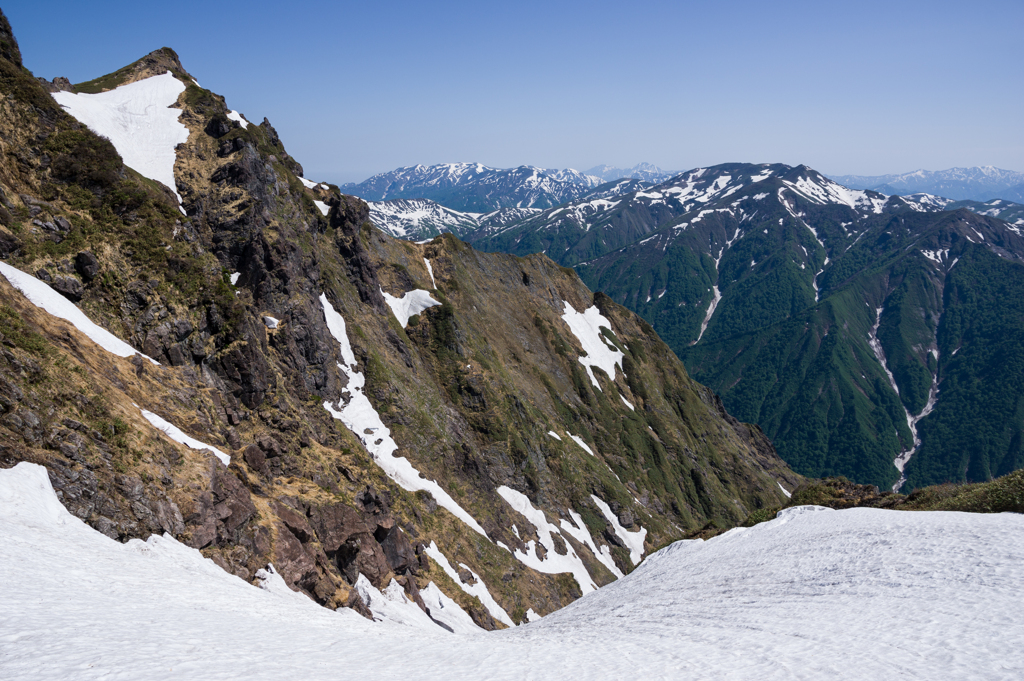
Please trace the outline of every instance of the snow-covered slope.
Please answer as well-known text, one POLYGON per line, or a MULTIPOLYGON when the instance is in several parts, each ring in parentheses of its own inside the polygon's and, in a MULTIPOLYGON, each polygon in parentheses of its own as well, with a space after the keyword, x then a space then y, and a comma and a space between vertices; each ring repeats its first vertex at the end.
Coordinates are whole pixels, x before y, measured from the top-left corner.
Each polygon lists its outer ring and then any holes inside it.
POLYGON ((1015 679, 1024 674, 1024 614, 1019 607, 1019 584, 1024 575, 1024 517, 1012 514, 917 513, 861 509, 834 511, 812 507, 789 508, 778 519, 747 529, 736 529, 709 541, 678 542, 653 555, 629 576, 535 623, 502 632, 455 634, 421 625, 410 611, 380 606, 374 616, 397 612, 394 621, 370 622, 350 610, 329 611, 279 589, 261 590, 227 573, 197 552, 163 536, 120 544, 92 530, 59 505, 43 468, 25 463, 0 472, 0 642, 0 677, 24 679, 149 678, 333 679, 339 677, 446 679, 619 679, 624 678, 845 679, 1015 679))
POLYGON ((53 93, 53 98, 73 116, 98 134, 109 138, 127 165, 146 177, 158 181, 174 191, 180 202, 174 177, 175 146, 188 140, 189 130, 178 120, 182 110, 171 109, 186 86, 169 72, 117 87, 110 91, 94 94, 63 92, 53 93))

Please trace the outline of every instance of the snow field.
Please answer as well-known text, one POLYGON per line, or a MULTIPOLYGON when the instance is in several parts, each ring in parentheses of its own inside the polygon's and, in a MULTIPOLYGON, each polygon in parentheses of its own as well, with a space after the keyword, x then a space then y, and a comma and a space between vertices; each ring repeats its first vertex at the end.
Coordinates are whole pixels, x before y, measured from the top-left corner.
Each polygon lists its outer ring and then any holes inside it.
POLYGON ((583 365, 593 385, 600 390, 602 389, 592 371, 592 367, 601 368, 613 381, 616 375, 615 368, 617 364, 621 371, 623 354, 620 350, 610 346, 601 334, 600 327, 611 329, 611 322, 602 315, 596 306, 592 306, 582 313, 577 312, 570 303, 563 300, 564 308, 562 318, 582 345, 585 355, 579 358, 579 362, 583 365))
POLYGON ((335 406, 325 401, 322 406, 335 418, 339 420, 361 440, 377 465, 395 482, 408 491, 428 491, 440 505, 475 531, 487 538, 486 533, 476 520, 466 511, 435 481, 422 477, 419 471, 406 458, 395 455, 398 447, 387 428, 363 391, 365 380, 364 374, 355 370, 356 361, 348 339, 344 319, 333 307, 325 295, 321 294, 320 299, 329 331, 339 344, 342 361, 337 364, 342 373, 348 377, 348 386, 342 390, 348 398, 347 403, 344 396, 335 406))
MULTIPOLYGON (((26 273, 0 261, 0 273, 34 305, 51 315, 67 321, 106 351, 120 357, 130 357, 140 353, 132 347, 106 330, 92 322, 76 305, 52 289, 45 283, 26 273)), ((144 355, 152 364, 159 365, 157 361, 144 355)))
POLYGON ((381 290, 382 295, 403 328, 407 328, 409 318, 430 307, 442 305, 439 301, 434 300, 428 291, 417 289, 406 293, 399 299, 381 290))
POLYGON ((416 629, 390 622, 370 622, 349 610, 329 611, 296 594, 278 592, 271 572, 263 590, 221 570, 198 552, 164 536, 121 545, 86 526, 61 506, 42 467, 24 463, 0 472, 0 654, 0 679, 61 679, 336 679, 340 669, 352 677, 440 679, 619 679, 624 678, 719 679, 1017 679, 1024 676, 1024 612, 1019 606, 1019 585, 1024 578, 1024 519, 1021 515, 793 508, 754 528, 733 530, 712 540, 680 541, 658 552, 624 578, 528 626, 455 639, 439 627, 416 629))
POLYGON ((97 134, 108 138, 121 156, 125 164, 148 178, 162 183, 174 192, 180 202, 174 177, 175 147, 188 140, 189 129, 179 121, 181 110, 171 108, 187 87, 168 72, 163 74, 118 87, 110 91, 96 94, 52 93, 53 98, 75 118, 97 134))

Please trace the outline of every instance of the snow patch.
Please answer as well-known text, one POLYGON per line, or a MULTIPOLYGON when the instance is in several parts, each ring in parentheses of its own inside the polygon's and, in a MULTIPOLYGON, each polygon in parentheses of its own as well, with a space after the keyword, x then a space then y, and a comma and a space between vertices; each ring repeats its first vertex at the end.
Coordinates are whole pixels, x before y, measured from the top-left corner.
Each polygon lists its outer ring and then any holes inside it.
POLYGON ((432 288, 436 290, 436 282, 433 273, 431 264, 428 258, 424 258, 424 262, 428 271, 432 284, 432 288))
POLYGON ((424 550, 428 556, 437 563, 456 585, 469 595, 477 597, 492 617, 511 627, 516 626, 505 610, 495 601, 482 579, 466 566, 475 579, 475 584, 465 584, 459 576, 458 572, 439 549, 433 540, 424 550))
POLYGON ((441 590, 432 580, 425 588, 421 589, 419 593, 427 608, 432 619, 451 628, 455 634, 474 634, 484 632, 456 602, 445 594, 441 590))
POLYGON ((583 365, 593 385, 602 390, 593 372, 592 367, 601 368, 613 381, 616 375, 615 370, 616 364, 621 370, 623 353, 612 346, 602 335, 600 327, 611 329, 611 322, 602 315, 596 306, 592 306, 582 313, 577 312, 569 303, 563 300, 564 308, 562 318, 579 341, 585 353, 578 361, 583 365))
POLYGON ((185 89, 185 85, 168 72, 96 94, 57 92, 52 94, 53 98, 75 118, 94 132, 109 139, 123 159, 124 163, 146 177, 159 182, 171 189, 181 204, 174 177, 175 147, 188 141, 189 129, 178 120, 182 110, 171 108, 185 89))
POLYGON ((324 217, 329 214, 329 206, 325 202, 318 200, 313 200, 314 204, 324 217))
POLYGON ((195 450, 209 450, 226 466, 230 465, 230 456, 217 448, 202 442, 189 436, 175 426, 159 416, 147 410, 140 409, 143 416, 152 425, 163 432, 172 440, 195 450))
POLYGON ((246 129, 250 124, 238 111, 230 110, 227 114, 227 119, 239 122, 243 129, 246 129))
POLYGON ((643 526, 639 531, 628 531, 619 522, 617 517, 608 504, 592 493, 591 497, 614 530, 616 535, 630 551, 630 558, 635 566, 639 563, 644 552, 644 541, 647 531, 643 526))
POLYGON ((590 576, 583 562, 569 543, 565 541, 566 555, 561 555, 556 552, 553 534, 559 534, 559 528, 548 522, 542 510, 535 508, 524 494, 505 486, 500 486, 497 490, 498 494, 515 510, 525 517, 536 529, 540 544, 547 551, 543 558, 538 557, 535 540, 526 541, 527 551, 516 550, 513 555, 525 565, 543 573, 550 574, 571 573, 576 580, 584 596, 596 590, 597 586, 590 576))
POLYGON ((548 431, 548 433, 547 434, 557 440, 561 441, 562 438, 556 433, 553 431, 548 431))
POLYGON ((406 293, 399 299, 381 290, 386 302, 403 328, 407 328, 409 318, 431 307, 442 305, 439 301, 433 299, 427 290, 417 289, 406 293))

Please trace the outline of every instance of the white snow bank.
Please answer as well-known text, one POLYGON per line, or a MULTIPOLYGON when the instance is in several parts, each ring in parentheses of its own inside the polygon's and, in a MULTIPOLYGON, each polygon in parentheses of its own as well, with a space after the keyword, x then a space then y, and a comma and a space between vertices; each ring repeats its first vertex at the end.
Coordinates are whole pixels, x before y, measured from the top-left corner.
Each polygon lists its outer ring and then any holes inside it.
POLYGON ((647 531, 643 526, 639 531, 628 531, 619 522, 617 517, 608 504, 595 495, 591 495, 592 499, 599 508, 612 527, 616 535, 630 551, 630 559, 635 566, 639 563, 644 552, 644 541, 647 531))
POLYGON ((429 307, 441 305, 439 301, 434 300, 428 291, 417 289, 406 293, 399 299, 381 290, 383 297, 404 329, 408 326, 408 319, 412 316, 418 314, 429 307))
POLYGON ((781 484, 777 482, 778 485, 780 489, 787 498, 791 498, 792 494, 784 488, 781 484))
POLYGON ((363 391, 365 380, 364 374, 355 370, 356 361, 348 339, 344 319, 333 307, 325 295, 321 294, 320 299, 328 328, 334 338, 338 341, 343 362, 338 364, 339 369, 348 377, 348 386, 343 389, 343 396, 336 406, 324 401, 323 406, 335 418, 339 420, 361 440, 377 465, 394 481, 408 491, 428 491, 440 505, 486 538, 486 533, 476 520, 457 503, 437 482, 425 478, 406 458, 395 455, 398 447, 387 428, 363 391))
MULTIPOLYGON (((67 321, 106 351, 120 357, 130 357, 140 353, 129 345, 106 330, 92 322, 78 307, 51 288, 45 283, 26 273, 0 261, 0 273, 34 305, 51 315, 67 321)), ((153 364, 160 365, 157 361, 143 354, 153 364)))
POLYGON ((235 272, 230 275, 229 281, 230 280, 231 285, 236 285, 239 278, 240 278, 241 274, 240 272, 235 272))
POLYGON ((611 322, 602 315, 596 306, 592 306, 582 313, 577 312, 568 302, 564 301, 564 311, 562 318, 582 345, 585 355, 579 358, 579 362, 584 366, 592 384, 600 390, 600 386, 594 375, 591 367, 599 367, 614 381, 616 364, 621 370, 623 353, 609 344, 601 334, 600 327, 603 326, 611 330, 611 322))
POLYGON ((623 395, 619 394, 620 398, 625 405, 632 411, 635 411, 635 408, 623 395))
POLYGON ((236 121, 241 125, 243 129, 247 128, 250 124, 238 111, 230 110, 227 114, 227 118, 231 120, 236 121))
POLYGON ((430 582, 426 587, 420 590, 420 595, 428 609, 432 619, 449 627, 455 634, 476 634, 484 632, 458 604, 441 591, 434 582, 430 582))
POLYGON ((548 431, 548 435, 557 440, 561 441, 562 438, 556 433, 553 431, 548 431))
POLYGON ((181 202, 174 177, 175 147, 188 140, 189 129, 178 120, 182 110, 171 108, 185 89, 185 85, 168 72, 97 94, 53 93, 52 97, 74 117, 96 133, 109 138, 126 165, 148 178, 160 182, 172 190, 181 202))
POLYGON ((287 584, 284 579, 276 570, 272 564, 268 564, 266 568, 260 569, 256 571, 255 576, 257 582, 257 586, 262 589, 280 596, 297 599, 302 602, 308 603, 313 602, 306 596, 300 592, 293 591, 287 584))
POLYGON ((535 508, 525 495, 506 486, 499 486, 496 491, 515 510, 525 517, 536 529, 540 544, 547 552, 542 559, 538 554, 536 547, 537 542, 533 540, 526 542, 527 551, 516 550, 512 554, 525 565, 543 573, 550 574, 571 573, 578 583, 583 595, 593 592, 597 587, 582 561, 569 543, 565 541, 566 555, 560 555, 555 550, 554 534, 560 534, 558 527, 548 522, 542 510, 535 508))
POLYGON ((375 621, 384 621, 432 633, 439 629, 445 630, 436 623, 414 602, 407 597, 402 586, 397 581, 393 579, 383 591, 376 589, 363 574, 359 574, 355 586, 356 590, 373 615, 375 621))
POLYGON ((327 216, 329 213, 329 206, 325 202, 318 200, 313 201, 314 204, 322 214, 323 216, 327 216))
POLYGON ((318 187, 320 183, 311 181, 303 177, 297 177, 300 181, 306 188, 310 189, 314 189, 318 187))
POLYGON ((1024 611, 1020 608, 1019 586, 1024 580, 1024 517, 1019 515, 887 511, 876 509, 790 513, 778 519, 707 541, 680 541, 652 555, 628 576, 530 625, 457 640, 437 626, 431 631, 370 622, 350 610, 330 611, 307 600, 256 588, 219 568, 196 551, 163 536, 121 545, 88 527, 61 507, 42 467, 24 463, 0 472, 0 642, 0 679, 143 678, 153 681, 188 678, 337 679, 339 669, 355 678, 539 680, 646 678, 697 679, 1015 679, 1024 677, 1024 611))
POLYGON ((154 413, 141 409, 141 413, 152 425, 166 434, 169 438, 194 450, 209 450, 226 466, 230 464, 230 456, 217 448, 204 443, 189 436, 175 426, 154 413))
POLYGON ((493 618, 511 627, 516 626, 507 613, 493 598, 483 580, 477 574, 467 567, 475 579, 475 584, 466 584, 459 576, 457 571, 439 549, 433 540, 425 550, 426 554, 438 564, 453 581, 458 586, 466 593, 477 598, 493 618))

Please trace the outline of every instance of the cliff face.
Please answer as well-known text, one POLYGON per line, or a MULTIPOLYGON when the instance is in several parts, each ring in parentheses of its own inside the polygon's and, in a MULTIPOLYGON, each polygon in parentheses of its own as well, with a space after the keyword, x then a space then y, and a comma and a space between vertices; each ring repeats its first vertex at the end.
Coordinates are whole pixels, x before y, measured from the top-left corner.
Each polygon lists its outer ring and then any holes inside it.
POLYGON ((432 580, 487 629, 524 621, 529 610, 545 615, 634 567, 641 555, 710 522, 736 524, 756 509, 782 503, 779 481, 791 489, 798 482, 757 428, 732 420, 712 392, 696 383, 648 325, 546 258, 479 253, 448 234, 423 245, 395 240, 372 227, 366 204, 327 185, 307 182, 268 121, 254 125, 229 110, 222 98, 199 87, 167 47, 124 69, 59 94, 106 91, 170 74, 182 86, 175 102, 188 136, 174 151, 172 188, 124 164, 117 148, 57 106, 46 89, 21 67, 10 31, 0 42, 0 145, 0 252, 6 263, 48 284, 100 326, 160 363, 105 352, 73 325, 40 309, 0 278, 0 466, 25 460, 43 463, 68 510, 121 541, 166 531, 246 580, 271 561, 290 585, 327 606, 366 609, 354 586, 362 573, 378 589, 397 579, 412 600, 432 580), (186 446, 153 423, 167 423, 195 440, 186 446))

